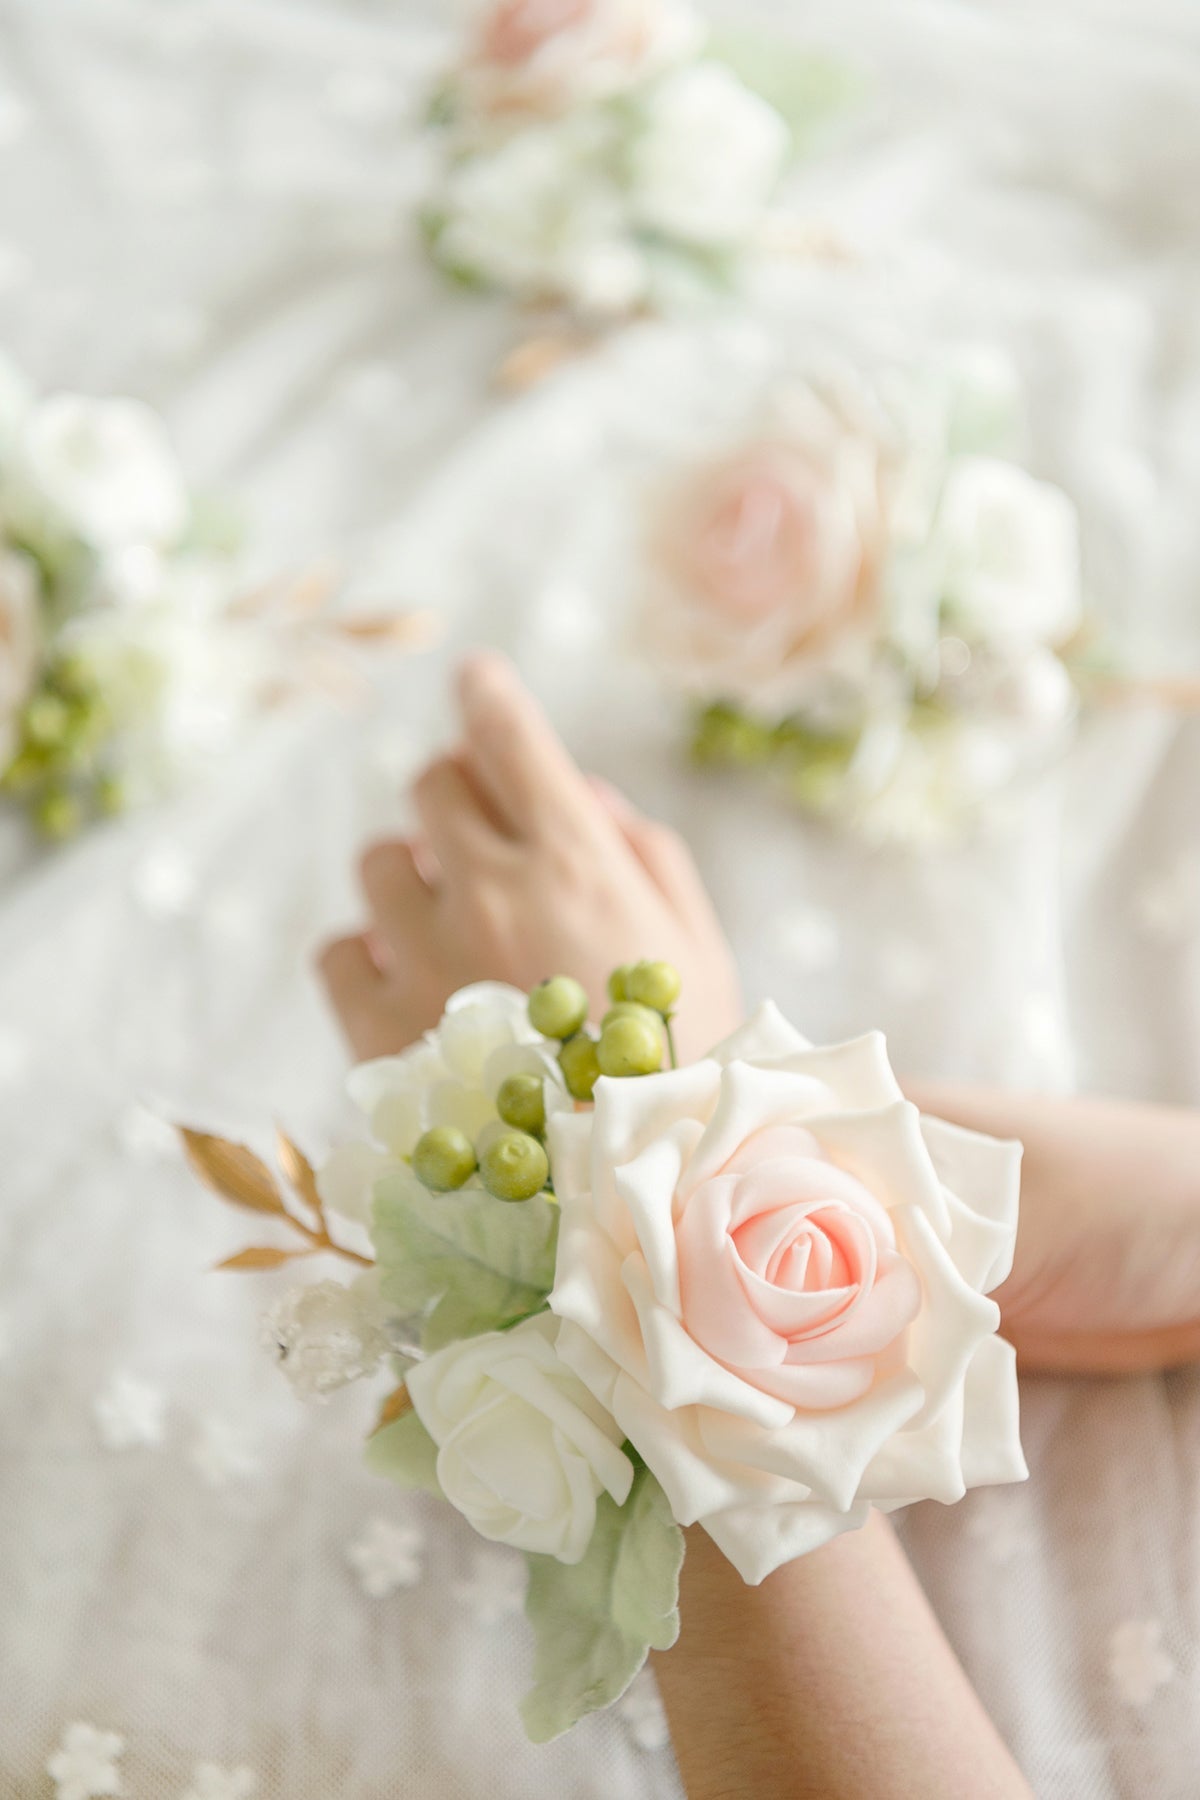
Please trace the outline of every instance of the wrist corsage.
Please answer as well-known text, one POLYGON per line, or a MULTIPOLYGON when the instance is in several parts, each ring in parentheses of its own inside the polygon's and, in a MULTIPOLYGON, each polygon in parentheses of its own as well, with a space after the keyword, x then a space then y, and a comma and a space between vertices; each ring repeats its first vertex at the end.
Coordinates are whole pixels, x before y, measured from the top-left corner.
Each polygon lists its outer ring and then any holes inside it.
POLYGON ((36 397, 12 368, 0 361, 0 795, 21 806, 47 837, 68 837, 84 824, 158 794, 225 751, 251 715, 291 693, 347 682, 346 658, 357 644, 407 643, 419 635, 423 622, 404 613, 368 618, 335 616, 328 607, 335 583, 322 572, 252 587, 242 560, 239 533, 227 509, 202 502, 190 491, 162 421, 141 401, 63 393, 36 397))
POLYGON ((702 1061, 676 1068, 670 1038, 680 981, 666 963, 617 970, 601 1029, 590 1030, 583 987, 560 976, 525 994, 487 983, 454 995, 438 1028, 409 1051, 355 1068, 348 1089, 370 1124, 370 1140, 340 1145, 316 1173, 289 1139, 279 1149, 289 1193, 249 1149, 191 1131, 183 1133, 193 1167, 223 1196, 285 1225, 293 1242, 251 1247, 221 1266, 264 1269, 329 1250, 359 1265, 352 1282, 323 1281, 288 1293, 266 1318, 265 1337, 298 1391, 316 1398, 392 1363, 398 1383, 384 1404, 367 1456, 380 1475, 443 1495, 484 1537, 523 1549, 529 1565, 526 1611, 535 1633, 534 1685, 521 1710, 529 1736, 543 1742, 621 1696, 648 1655, 675 1642, 684 1526, 701 1525, 749 1584, 883 1511, 925 1498, 954 1503, 971 1486, 1023 1479, 1014 1359, 990 1294, 1008 1273, 1015 1240, 1020 1149, 922 1116, 902 1095, 878 1033, 823 1050, 809 1045, 770 1004, 702 1061))

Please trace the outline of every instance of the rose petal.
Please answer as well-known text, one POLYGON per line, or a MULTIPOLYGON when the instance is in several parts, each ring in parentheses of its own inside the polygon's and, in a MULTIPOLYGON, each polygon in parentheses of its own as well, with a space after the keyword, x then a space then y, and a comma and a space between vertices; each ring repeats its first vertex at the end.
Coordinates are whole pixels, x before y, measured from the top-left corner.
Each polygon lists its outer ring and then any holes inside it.
POLYGON ((961 1383, 979 1344, 997 1330, 1001 1316, 995 1302, 977 1293, 962 1279, 944 1243, 937 1236, 926 1213, 916 1205, 895 1208, 893 1215, 902 1255, 914 1265, 923 1283, 925 1302, 909 1333, 908 1363, 925 1388, 926 1398, 919 1422, 934 1418, 961 1383))
POLYGON ((1016 1352, 1004 1338, 993 1336, 983 1339, 969 1365, 964 1388, 964 1421, 961 1457, 964 1482, 969 1487, 1004 1484, 1028 1479, 1028 1470, 1019 1439, 1019 1399, 1016 1352))
POLYGON ((952 1208, 951 1252, 965 1278, 985 1294, 991 1292, 1011 1271, 1017 1227, 1022 1147, 1018 1142, 1000 1140, 936 1119, 922 1117, 922 1131, 940 1181, 962 1203, 961 1213, 952 1208))
MULTIPOLYGON (((747 1138, 768 1127, 792 1123, 807 1093, 796 1077, 782 1071, 734 1062, 722 1071, 717 1102, 681 1182, 680 1193, 684 1201, 702 1182, 724 1172, 727 1164, 737 1155, 747 1138)), ((814 1082, 810 1090, 814 1101, 824 1091, 814 1082)))
POLYGON ((822 1546, 843 1533, 861 1528, 867 1521, 870 1509, 866 1503, 856 1504, 847 1511, 837 1511, 813 1500, 789 1504, 735 1506, 706 1515, 699 1521, 748 1585, 756 1586, 780 1566, 822 1546))
POLYGON ((721 1076, 715 1064, 707 1062, 635 1080, 602 1077, 596 1084, 592 1129, 591 1193, 596 1219, 625 1255, 634 1248, 634 1237, 627 1210, 615 1186, 615 1171, 627 1165, 680 1121, 708 1120, 717 1101, 721 1076))
POLYGON ((889 1210, 900 1205, 914 1205, 923 1210, 944 1242, 950 1238, 950 1219, 940 1183, 922 1134, 919 1110, 909 1102, 900 1102, 875 1111, 847 1114, 839 1112, 805 1120, 825 1151, 864 1184, 870 1193, 889 1210))
POLYGON ((819 1082, 835 1095, 838 1111, 872 1111, 892 1105, 904 1097, 891 1067, 884 1034, 874 1031, 835 1046, 807 1048, 801 1053, 789 1055, 783 1065, 791 1071, 819 1082))
POLYGON ((807 1041, 786 1019, 774 1003, 767 1001, 762 1004, 754 1015, 736 1031, 717 1045, 708 1055, 711 1060, 723 1065, 736 1061, 750 1062, 787 1056, 809 1048, 807 1041))
POLYGON ((717 1461, 701 1440, 698 1427, 700 1409, 691 1408, 669 1411, 661 1406, 645 1388, 622 1373, 614 1384, 613 1416, 666 1492, 674 1516, 681 1525, 693 1524, 701 1514, 748 1502, 767 1502, 798 1497, 795 1484, 754 1468, 717 1461))

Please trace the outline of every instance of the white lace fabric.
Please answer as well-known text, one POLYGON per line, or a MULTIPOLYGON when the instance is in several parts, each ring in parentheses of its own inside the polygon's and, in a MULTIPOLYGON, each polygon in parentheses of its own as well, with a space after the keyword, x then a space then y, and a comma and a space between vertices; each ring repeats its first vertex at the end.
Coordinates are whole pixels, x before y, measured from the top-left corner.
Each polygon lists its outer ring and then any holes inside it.
MULTIPOLYGON (((742 959, 751 999, 768 991, 817 1040, 882 1025, 904 1069, 1200 1103, 1200 725, 1131 712, 1097 722, 1064 768, 991 841, 917 861, 833 842, 742 782, 690 774, 676 756, 674 718, 608 635, 616 499, 629 456, 652 456, 646 424, 710 407, 714 365, 736 386, 742 336, 644 331, 517 402, 496 403, 487 379, 514 329, 503 308, 446 293, 416 259, 401 222, 423 179, 415 100, 444 43, 437 8, 315 0, 97 0, 91 8, 13 0, 0 19, 0 337, 42 383, 139 392, 165 410, 194 473, 246 494, 268 557, 303 560, 335 546, 359 572, 359 593, 439 607, 449 636, 431 661, 392 670, 374 708, 316 708, 264 726, 227 780, 40 861, 14 835, 0 845, 0 1800, 59 1793, 246 1800, 677 1797, 679 1786, 650 1683, 551 1748, 526 1746, 515 1714, 531 1654, 512 1565, 444 1507, 390 1489, 360 1467, 369 1395, 302 1408, 259 1349, 258 1320, 280 1283, 205 1271, 254 1235, 254 1222, 200 1191, 177 1159, 160 1114, 262 1135, 276 1117, 315 1151, 337 1125, 342 1054, 306 968, 313 942, 353 913, 352 854, 362 835, 397 821, 394 790, 447 727, 438 678, 457 644, 481 634, 512 651, 583 758, 691 835, 742 959)), ((812 330, 864 307, 907 344, 968 332, 1007 344, 1032 394, 1031 459, 1081 504, 1094 599, 1144 653, 1200 661, 1194 410, 1200 390, 1200 215, 1178 170, 1200 146, 1200 40, 1186 4, 1065 0, 1037 25, 988 0, 932 0, 917 13, 851 0, 825 34, 872 64, 877 96, 865 148, 837 154, 801 182, 802 203, 862 248, 860 271, 780 278, 758 301, 771 330, 812 330)), ((1029 1485, 911 1511, 902 1528, 922 1581, 1040 1800, 1192 1800, 1200 1748, 1200 1374, 1024 1385, 1029 1485)))

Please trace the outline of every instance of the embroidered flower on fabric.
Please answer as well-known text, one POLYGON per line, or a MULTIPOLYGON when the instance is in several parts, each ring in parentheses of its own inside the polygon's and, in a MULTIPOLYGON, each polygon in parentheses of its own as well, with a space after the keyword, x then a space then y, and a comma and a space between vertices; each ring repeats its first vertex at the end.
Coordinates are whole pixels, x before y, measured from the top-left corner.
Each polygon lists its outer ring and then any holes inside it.
POLYGON ((666 1716, 652 1673, 644 1670, 634 1681, 618 1703, 617 1710, 629 1729, 632 1740, 639 1749, 649 1752, 663 1749, 669 1743, 669 1730, 666 1716))
POLYGON ((190 1464, 209 1487, 219 1489, 257 1474, 261 1465, 248 1430, 218 1415, 205 1415, 199 1419, 197 1434, 188 1452, 190 1464))
POLYGON ((1108 1663, 1110 1678, 1120 1698, 1128 1705, 1139 1708, 1149 1705, 1160 1688, 1172 1680, 1177 1672, 1175 1664, 1162 1645, 1163 1627, 1160 1619, 1125 1621, 1114 1629, 1108 1640, 1108 1663))
POLYGON ((356 1572, 363 1591, 371 1598, 382 1599, 399 1589, 414 1586, 421 1577, 424 1534, 419 1527, 376 1516, 371 1518, 347 1548, 347 1559, 356 1572))
POLYGON ((116 1451, 135 1447, 159 1445, 164 1435, 165 1397, 159 1389, 148 1382, 122 1372, 116 1372, 93 1403, 93 1412, 102 1444, 107 1449, 116 1451))
POLYGON ((56 1787, 57 1800, 96 1800, 100 1797, 120 1795, 123 1791, 116 1763, 124 1749, 124 1739, 120 1734, 99 1729, 87 1723, 77 1722, 67 1726, 58 1748, 48 1759, 46 1769, 56 1787))
POLYGON ((977 1543, 985 1560, 998 1567, 1006 1567, 1031 1547, 1032 1531, 1028 1503, 1023 1492, 1010 1488, 982 1489, 967 1498, 968 1510, 965 1527, 967 1535, 977 1543))
POLYGON ((229 1771, 211 1763, 198 1763, 194 1770, 191 1785, 182 1800, 250 1800, 257 1791, 257 1777, 250 1768, 241 1765, 229 1771))
POLYGON ((474 1551, 469 1575, 454 1581, 451 1591, 455 1600, 469 1609, 480 1623, 491 1627, 507 1617, 519 1615, 523 1608, 526 1583, 526 1569, 522 1559, 503 1549, 484 1546, 474 1551))

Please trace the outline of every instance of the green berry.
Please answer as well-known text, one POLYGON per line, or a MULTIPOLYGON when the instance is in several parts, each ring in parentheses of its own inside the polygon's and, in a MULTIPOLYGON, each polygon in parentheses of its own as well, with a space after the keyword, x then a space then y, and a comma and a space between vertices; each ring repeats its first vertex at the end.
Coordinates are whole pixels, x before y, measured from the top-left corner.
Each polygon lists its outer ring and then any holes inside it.
POLYGON ((633 1077, 655 1073, 661 1068, 663 1055, 662 1034, 657 1022, 652 1026, 644 1020, 630 1014, 613 1020, 601 1034, 597 1052, 601 1074, 612 1077, 633 1077))
POLYGON ((477 1166, 476 1153, 470 1140, 462 1131, 452 1127, 435 1127, 425 1132, 416 1143, 412 1156, 412 1168, 422 1185, 433 1192, 446 1192, 461 1188, 475 1171, 477 1166))
POLYGON ((507 1201, 521 1201, 531 1198, 544 1188, 549 1172, 549 1164, 545 1150, 535 1137, 518 1130, 508 1130, 496 1136, 484 1152, 480 1164, 480 1174, 484 1186, 494 1198, 507 1201))
POLYGON ((608 980, 608 991, 610 998, 614 1004, 619 1004, 629 999, 626 989, 627 978, 632 965, 622 965, 613 971, 608 980))
POLYGON ((680 995, 682 983, 679 973, 671 964, 661 961, 642 961, 633 966, 628 973, 626 983, 628 998, 643 1005, 664 1016, 671 1012, 680 995))
POLYGON ((51 693, 42 693, 32 698, 25 710, 23 723, 26 740, 39 747, 51 748, 61 744, 67 736, 71 721, 70 709, 62 699, 51 693))
POLYGON ((38 802, 34 815, 37 826, 48 837, 59 840, 65 839, 75 834, 83 824, 83 812, 79 802, 71 793, 64 789, 51 789, 38 802))
POLYGON ((585 1033, 581 1032, 565 1041, 560 1050, 558 1060, 569 1094, 578 1101, 591 1101, 595 1084, 601 1072, 594 1040, 585 1033))
POLYGON ((611 1007, 601 1022, 601 1032, 618 1018, 625 1017, 636 1017, 657 1031, 661 1030, 661 1016, 650 1008, 633 1001, 622 1001, 611 1007))
POLYGON ((569 976, 557 976, 544 981, 532 990, 528 1004, 529 1019, 534 1028, 548 1038, 566 1040, 578 1032, 586 1022, 588 1011, 587 997, 582 985, 569 976))
POLYGON ((529 1074, 518 1074, 507 1078, 501 1085, 496 1096, 496 1105, 501 1119, 508 1125, 535 1136, 541 1134, 545 1125, 545 1098, 542 1078, 529 1074))

